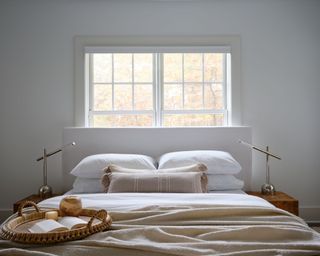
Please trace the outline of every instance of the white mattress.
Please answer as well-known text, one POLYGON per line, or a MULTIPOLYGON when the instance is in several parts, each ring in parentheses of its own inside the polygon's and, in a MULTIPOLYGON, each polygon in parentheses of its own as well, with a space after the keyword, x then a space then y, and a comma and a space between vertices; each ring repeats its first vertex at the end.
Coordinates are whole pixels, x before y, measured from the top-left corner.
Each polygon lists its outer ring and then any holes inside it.
MULTIPOLYGON (((216 205, 214 206, 225 205, 249 206, 268 207, 275 207, 263 199, 245 194, 227 193, 181 193, 105 193, 97 193, 95 194, 77 194, 82 200, 82 204, 84 208, 106 209, 108 211, 126 211, 137 210, 152 206, 151 205, 168 207, 173 206, 209 206, 216 205)), ((50 198, 39 203, 40 207, 53 208, 58 208, 60 201, 64 196, 60 196, 56 197, 50 198)))

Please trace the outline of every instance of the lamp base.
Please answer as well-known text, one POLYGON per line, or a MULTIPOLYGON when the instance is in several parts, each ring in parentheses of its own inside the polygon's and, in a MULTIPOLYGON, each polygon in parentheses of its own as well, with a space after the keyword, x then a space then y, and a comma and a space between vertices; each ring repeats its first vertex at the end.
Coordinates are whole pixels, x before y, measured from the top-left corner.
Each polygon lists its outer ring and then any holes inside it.
POLYGON ((266 195, 274 195, 276 191, 274 185, 270 184, 263 184, 261 188, 261 194, 266 195))
POLYGON ((40 187, 39 189, 39 193, 40 199, 41 197, 43 199, 48 198, 52 196, 52 189, 51 187, 47 185, 44 185, 40 187))

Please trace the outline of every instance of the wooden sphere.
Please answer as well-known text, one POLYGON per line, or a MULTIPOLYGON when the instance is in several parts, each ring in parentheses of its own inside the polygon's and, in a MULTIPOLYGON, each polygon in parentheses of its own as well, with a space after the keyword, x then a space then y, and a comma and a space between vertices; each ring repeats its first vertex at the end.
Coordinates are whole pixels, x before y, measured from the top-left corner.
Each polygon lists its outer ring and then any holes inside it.
POLYGON ((65 196, 60 202, 59 208, 62 216, 74 216, 76 217, 80 215, 82 210, 82 205, 81 198, 76 196, 65 196))

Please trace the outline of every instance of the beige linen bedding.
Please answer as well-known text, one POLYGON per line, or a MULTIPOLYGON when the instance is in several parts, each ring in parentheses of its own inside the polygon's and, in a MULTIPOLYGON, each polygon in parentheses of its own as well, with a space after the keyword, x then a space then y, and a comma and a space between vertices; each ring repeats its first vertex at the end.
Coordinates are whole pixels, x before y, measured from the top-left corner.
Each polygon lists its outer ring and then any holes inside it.
POLYGON ((185 256, 198 255, 320 255, 320 234, 307 227, 303 220, 282 210, 270 207, 252 206, 220 205, 212 206, 200 205, 158 206, 149 206, 131 211, 110 212, 113 219, 112 229, 90 236, 85 239, 76 241, 47 246, 15 244, 9 241, 0 240, 0 255, 77 255, 81 256, 96 255, 116 255, 120 256, 143 255, 157 256, 168 255, 181 255, 185 256))
POLYGON ((104 187, 104 192, 110 193, 135 192, 155 192, 159 193, 163 192, 170 193, 206 193, 208 189, 207 188, 208 182, 206 173, 207 167, 203 164, 195 164, 182 167, 163 169, 159 171, 125 168, 113 164, 104 169, 105 174, 102 177, 101 181, 104 187))

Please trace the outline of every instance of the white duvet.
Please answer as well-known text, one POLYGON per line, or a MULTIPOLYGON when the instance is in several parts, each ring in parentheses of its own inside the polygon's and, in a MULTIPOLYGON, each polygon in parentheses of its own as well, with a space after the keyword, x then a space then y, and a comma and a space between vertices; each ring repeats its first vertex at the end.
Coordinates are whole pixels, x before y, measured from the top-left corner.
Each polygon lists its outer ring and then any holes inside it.
MULTIPOLYGON (((226 205, 235 206, 233 205, 245 206, 275 207, 263 199, 245 194, 214 193, 210 194, 194 193, 108 193, 97 193, 95 194, 77 194, 82 200, 82 204, 84 208, 89 208, 104 209, 108 211, 130 211, 152 206, 178 206, 191 207, 195 206, 199 207, 226 205)), ((60 196, 48 199, 38 204, 42 207, 58 208, 60 200, 65 196, 60 196)))
MULTIPOLYGON (((109 255, 126 256, 200 256, 223 255, 227 256, 252 255, 320 255, 320 234, 309 228, 302 219, 277 208, 260 198, 243 194, 162 194, 123 193, 119 194, 91 194, 79 195, 82 199, 83 207, 102 209, 107 209, 113 220, 111 229, 90 236, 84 239, 55 245, 45 246, 16 244, 9 241, 0 240, 0 255, 13 255, 26 256, 30 255, 53 256, 61 255, 66 256, 86 256, 90 255, 101 256, 109 255)), ((57 208, 62 196, 48 199, 40 203, 41 207, 57 208)))

